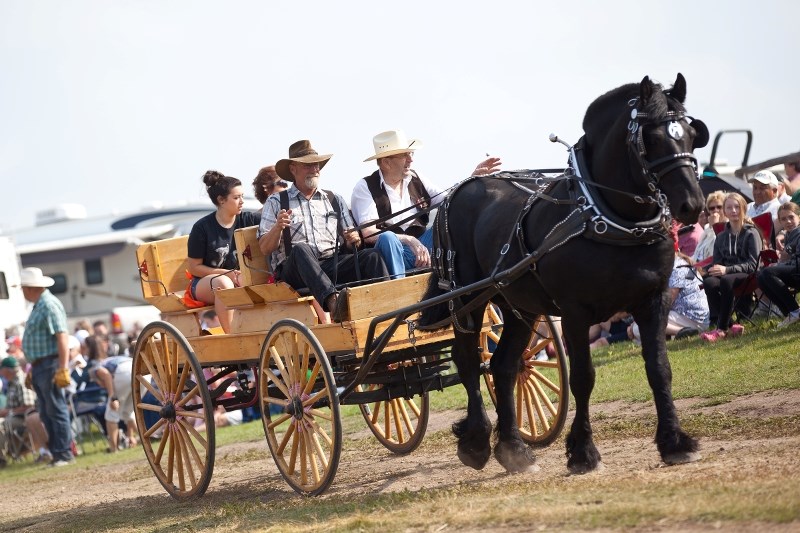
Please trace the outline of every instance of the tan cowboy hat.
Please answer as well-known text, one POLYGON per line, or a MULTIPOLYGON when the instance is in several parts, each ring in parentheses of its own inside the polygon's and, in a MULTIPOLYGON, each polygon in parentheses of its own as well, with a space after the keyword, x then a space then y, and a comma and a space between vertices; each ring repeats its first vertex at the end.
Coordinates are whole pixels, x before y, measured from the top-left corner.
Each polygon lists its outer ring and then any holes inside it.
POLYGON ((378 134, 373 138, 373 142, 375 151, 375 155, 371 156, 364 160, 365 162, 398 154, 412 152, 417 149, 422 148, 422 142, 417 139, 408 139, 402 130, 390 130, 378 134))
POLYGON ((320 170, 324 167, 333 154, 328 154, 320 155, 313 148, 309 140, 301 140, 292 144, 289 148, 289 157, 278 161, 275 166, 275 170, 280 177, 288 181, 294 182, 294 178, 289 169, 290 162, 309 163, 320 163, 320 170))
POLYGON ((20 284, 14 286, 29 287, 39 287, 43 288, 52 286, 56 282, 52 277, 44 276, 41 269, 34 267, 28 267, 30 268, 25 268, 20 271, 20 284))

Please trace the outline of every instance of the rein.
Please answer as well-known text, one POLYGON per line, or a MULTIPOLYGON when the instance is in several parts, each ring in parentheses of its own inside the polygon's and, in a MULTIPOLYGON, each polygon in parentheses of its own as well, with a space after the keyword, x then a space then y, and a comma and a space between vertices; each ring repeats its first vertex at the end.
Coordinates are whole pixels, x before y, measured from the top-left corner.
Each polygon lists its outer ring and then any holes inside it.
MULTIPOLYGON (((679 152, 648 162, 640 120, 650 118, 647 113, 637 110, 639 98, 628 101, 632 108, 628 129, 627 143, 644 176, 648 179, 647 187, 652 194, 644 196, 600 184, 591 179, 582 158, 583 138, 574 146, 568 146, 570 167, 563 169, 531 170, 522 175, 500 172, 484 179, 504 179, 530 195, 512 227, 508 240, 502 247, 490 279, 492 284, 464 305, 460 296, 447 302, 451 317, 425 327, 434 329, 452 323, 455 329, 463 333, 474 333, 475 327, 470 312, 483 305, 498 293, 506 300, 515 316, 521 319, 521 314, 510 302, 503 290, 528 272, 538 278, 536 264, 541 257, 581 235, 594 240, 620 246, 650 245, 668 238, 671 218, 666 197, 659 187, 662 178, 674 170, 687 166, 697 170, 697 160, 691 152, 679 152), (522 223, 538 199, 558 205, 575 205, 574 209, 546 235, 536 250, 527 250, 522 223), (657 214, 649 220, 638 222, 624 221, 613 215, 601 199, 592 193, 592 189, 610 191, 627 197, 640 204, 651 204, 657 206, 657 214), (557 198, 549 193, 555 184, 562 181, 575 182, 580 190, 580 195, 570 188, 569 199, 557 198), (515 237, 523 254, 523 259, 507 270, 500 270, 515 237), (559 176, 547 177, 545 172, 558 172, 559 176), (461 324, 459 318, 465 316, 468 323, 461 324), (535 188, 531 190, 524 184, 533 184, 535 188)), ((455 277, 455 263, 456 251, 452 245, 448 216, 450 202, 456 190, 475 177, 471 177, 452 188, 437 219, 437 229, 444 222, 444 232, 437 231, 435 257, 440 289, 452 291, 460 288, 455 277), (441 234, 447 241, 443 248, 438 241, 441 234)), ((666 124, 667 133, 677 141, 684 135, 680 122, 686 118, 683 112, 669 111, 659 123, 666 124)), ((557 137, 550 136, 553 142, 559 141, 557 137)))

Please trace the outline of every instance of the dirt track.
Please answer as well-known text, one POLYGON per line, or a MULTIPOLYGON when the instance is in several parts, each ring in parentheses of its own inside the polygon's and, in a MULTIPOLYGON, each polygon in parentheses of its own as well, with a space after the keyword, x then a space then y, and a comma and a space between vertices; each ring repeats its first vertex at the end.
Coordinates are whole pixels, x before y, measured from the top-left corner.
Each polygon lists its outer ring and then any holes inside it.
MULTIPOLYGON (((52 531, 55 525, 64 527, 71 513, 84 513, 93 507, 108 512, 133 512, 142 506, 175 505, 153 475, 143 455, 137 455, 124 463, 90 469, 80 465, 54 470, 52 474, 14 492, 13 498, 4 497, 0 503, 1 530, 52 531)), ((339 495, 434 489, 466 484, 493 486, 509 478, 494 459, 483 471, 476 471, 462 466, 455 457, 455 443, 450 437, 441 445, 431 446, 423 443, 423 448, 407 456, 393 456, 374 441, 366 449, 352 441, 368 434, 366 430, 347 437, 336 478, 328 493, 339 495)), ((217 460, 211 484, 205 497, 210 505, 233 498, 296 498, 295 494, 283 481, 272 461, 265 441, 226 445, 217 449, 217 460)), ((702 439, 703 461, 671 469, 671 475, 705 478, 733 469, 762 469, 771 458, 781 462, 790 477, 800 477, 800 465, 793 459, 800 444, 800 434, 787 437, 750 439, 702 439)), ((648 475, 663 468, 651 438, 616 439, 604 441, 598 431, 598 443, 605 467, 600 476, 648 475)), ((699 401, 683 400, 677 402, 679 413, 718 413, 748 417, 788 416, 800 413, 800 391, 782 391, 739 398, 722 405, 701 408, 699 401)), ((559 440, 550 447, 536 451, 540 471, 531 475, 541 479, 566 477, 563 441, 559 440)), ((645 416, 653 410, 651 404, 633 405, 614 402, 593 407, 594 416, 609 420, 645 416)), ((460 412, 432 413, 428 433, 446 430, 460 412)))

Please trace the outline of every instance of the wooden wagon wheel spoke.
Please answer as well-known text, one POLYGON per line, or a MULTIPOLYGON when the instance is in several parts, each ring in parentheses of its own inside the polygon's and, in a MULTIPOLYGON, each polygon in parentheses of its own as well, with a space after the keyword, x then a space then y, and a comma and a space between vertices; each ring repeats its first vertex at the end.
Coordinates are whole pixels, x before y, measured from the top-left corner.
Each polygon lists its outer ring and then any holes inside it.
POLYGON ((206 491, 213 473, 215 433, 213 414, 214 409, 202 369, 189 343, 174 326, 163 322, 154 322, 145 327, 140 336, 133 357, 132 381, 136 422, 144 452, 156 477, 171 496, 181 500, 199 497, 206 491))
POLYGON ((342 443, 338 396, 333 373, 324 350, 309 328, 296 320, 284 319, 276 323, 267 334, 261 349, 259 381, 259 390, 263 424, 268 445, 280 473, 291 487, 300 494, 314 495, 322 493, 331 483, 338 467, 342 443))
MULTIPOLYGON (((560 433, 566 420, 569 394, 565 352, 554 322, 551 317, 542 315, 535 320, 529 344, 523 356, 522 365, 515 389, 515 397, 516 421, 523 439, 531 444, 544 446, 553 441, 560 433), (544 350, 549 355, 549 361, 537 361, 536 356, 544 350)), ((481 334, 482 360, 489 362, 493 348, 501 336, 502 330, 502 318, 491 304, 487 309, 487 316, 492 326, 490 330, 481 334)), ((496 402, 493 379, 490 370, 483 375, 492 400, 496 402)))
MULTIPOLYGON (((394 453, 399 454, 409 453, 416 449, 421 443, 426 431, 429 415, 429 401, 428 393, 410 398, 393 398, 365 404, 358 404, 363 416, 373 434, 385 447, 394 453)), ((377 393, 382 392, 383 386, 379 384, 371 384, 367 386, 358 386, 356 390, 377 393)))

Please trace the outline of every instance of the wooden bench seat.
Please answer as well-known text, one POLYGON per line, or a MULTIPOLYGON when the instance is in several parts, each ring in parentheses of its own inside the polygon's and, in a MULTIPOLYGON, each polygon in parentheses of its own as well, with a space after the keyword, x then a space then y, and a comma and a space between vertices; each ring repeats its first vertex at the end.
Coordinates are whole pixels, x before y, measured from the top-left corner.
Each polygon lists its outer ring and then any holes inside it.
MULTIPOLYGON (((162 312, 162 318, 176 327, 188 338, 201 336, 200 314, 214 306, 190 308, 183 303, 183 296, 189 284, 186 274, 188 267, 188 235, 142 244, 137 249, 137 263, 139 267, 143 298, 162 312)), ((285 283, 265 284, 267 277, 259 278, 251 274, 242 278, 245 286, 217 291, 217 295, 228 307, 236 310, 232 324, 232 334, 266 330, 279 319, 286 317, 295 318, 308 325, 317 324, 317 318, 310 304, 311 297, 302 297, 285 283), (263 284, 252 284, 259 281, 263 284)), ((236 231, 250 231, 254 240, 256 227, 236 231)), ((256 245, 257 255, 263 257, 256 245)))

